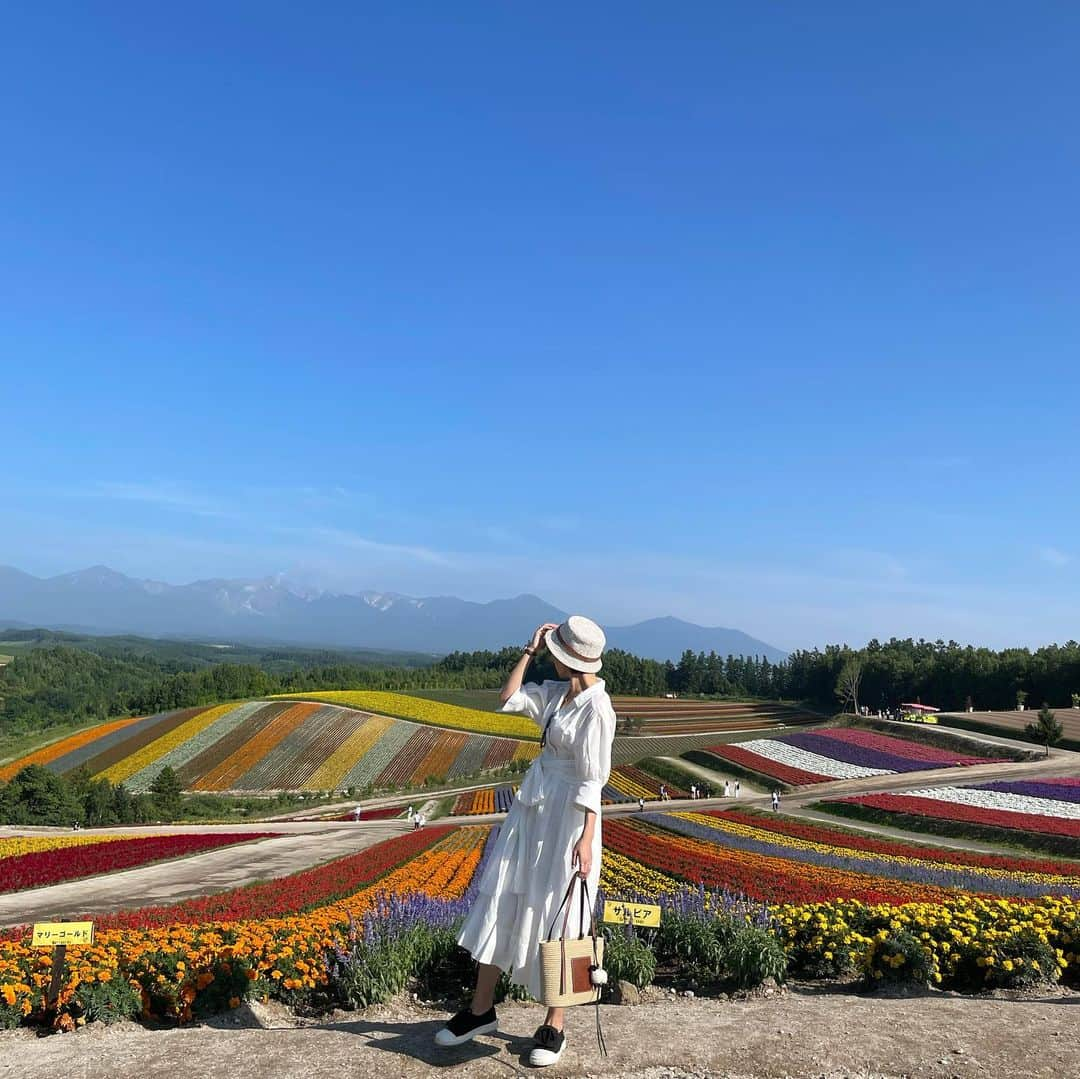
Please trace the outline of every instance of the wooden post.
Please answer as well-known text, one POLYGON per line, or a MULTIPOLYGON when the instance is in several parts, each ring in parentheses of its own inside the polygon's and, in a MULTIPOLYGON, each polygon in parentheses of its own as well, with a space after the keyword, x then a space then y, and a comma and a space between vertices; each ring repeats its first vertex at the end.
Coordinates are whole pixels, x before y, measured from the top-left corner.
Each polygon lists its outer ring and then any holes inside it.
POLYGON ((54 1008, 58 999, 67 947, 64 943, 55 947, 53 954, 52 976, 47 994, 45 1005, 47 1010, 54 1008))

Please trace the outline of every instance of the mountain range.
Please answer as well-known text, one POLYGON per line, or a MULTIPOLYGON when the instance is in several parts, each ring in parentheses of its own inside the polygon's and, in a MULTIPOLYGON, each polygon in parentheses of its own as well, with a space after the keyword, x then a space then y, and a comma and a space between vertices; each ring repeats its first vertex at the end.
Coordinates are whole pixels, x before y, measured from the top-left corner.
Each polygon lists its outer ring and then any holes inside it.
MULTIPOLYGON (((11 567, 0 567, 0 626, 20 624, 52 629, 214 639, 274 641, 293 644, 401 650, 439 654, 457 650, 494 649, 524 641, 537 624, 562 621, 567 614, 533 594, 479 603, 446 596, 418 598, 392 593, 337 594, 295 587, 282 576, 253 580, 209 579, 181 585, 136 579, 101 565, 59 576, 40 578, 11 567)), ((609 645, 657 660, 676 659, 686 650, 784 659, 785 652, 736 629, 700 626, 668 616, 606 629, 609 645)))

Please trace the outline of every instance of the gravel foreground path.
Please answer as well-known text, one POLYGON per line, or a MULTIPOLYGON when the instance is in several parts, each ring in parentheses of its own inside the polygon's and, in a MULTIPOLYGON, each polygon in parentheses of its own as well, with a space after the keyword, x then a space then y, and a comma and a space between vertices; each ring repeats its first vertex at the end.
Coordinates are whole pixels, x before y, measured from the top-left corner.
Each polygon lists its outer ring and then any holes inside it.
POLYGON ((355 1013, 337 1013, 323 1020, 299 1020, 282 1007, 248 1006, 201 1027, 152 1031, 131 1023, 86 1028, 74 1034, 37 1039, 29 1030, 0 1033, 0 1078, 62 1076, 72 1079, 312 1079, 383 1076, 407 1079, 441 1075, 456 1079, 533 1074, 644 1079, 749 1079, 753 1077, 810 1077, 876 1079, 1006 1076, 1017 1079, 1080 1075, 1080 1048, 1075 1037, 1080 1013, 1080 994, 1017 999, 967 998, 943 994, 888 999, 804 988, 741 1001, 671 998, 635 1007, 604 1006, 601 1013, 610 1055, 606 1060, 596 1053, 594 1010, 582 1007, 568 1011, 568 1046, 562 1061, 553 1069, 529 1069, 525 1062, 531 1034, 542 1014, 537 1005, 504 1005, 500 1010, 500 1032, 456 1050, 439 1051, 432 1044, 432 1036, 447 1016, 442 1010, 402 1004, 355 1013))

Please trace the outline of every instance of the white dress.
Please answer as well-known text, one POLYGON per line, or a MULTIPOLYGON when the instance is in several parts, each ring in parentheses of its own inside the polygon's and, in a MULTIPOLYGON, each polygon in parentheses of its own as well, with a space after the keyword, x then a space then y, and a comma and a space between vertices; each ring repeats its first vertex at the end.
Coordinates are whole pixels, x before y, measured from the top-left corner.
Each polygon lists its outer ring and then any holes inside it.
MULTIPOLYGON (((608 779, 616 716, 602 679, 598 680, 572 700, 562 704, 570 683, 561 681, 525 684, 502 706, 502 711, 526 713, 542 730, 550 719, 545 747, 525 775, 518 794, 500 830, 492 856, 478 885, 478 894, 457 939, 477 960, 512 972, 513 981, 525 986, 537 1000, 540 996, 539 943, 548 936, 548 928, 574 873, 571 864, 573 849, 581 835, 587 808, 597 814, 588 884, 591 899, 595 900, 601 865, 601 790, 608 779)), ((567 932, 575 936, 580 932, 578 903, 574 903, 567 932)))

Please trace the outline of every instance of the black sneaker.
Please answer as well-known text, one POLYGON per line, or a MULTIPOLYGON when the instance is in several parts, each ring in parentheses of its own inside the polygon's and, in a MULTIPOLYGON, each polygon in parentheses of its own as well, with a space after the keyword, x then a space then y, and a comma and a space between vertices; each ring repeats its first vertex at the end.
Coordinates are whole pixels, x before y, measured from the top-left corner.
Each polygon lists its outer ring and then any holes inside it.
POLYGON ((565 1036, 563 1031, 546 1024, 539 1027, 533 1036, 535 1044, 530 1053, 529 1060, 530 1066, 541 1067, 553 1065, 560 1059, 565 1047, 565 1036))
POLYGON ((460 1011, 450 1019, 446 1026, 438 1031, 435 1036, 435 1045, 442 1047, 452 1047, 462 1045, 479 1035, 496 1031, 498 1026, 496 1012, 493 1007, 481 1015, 476 1015, 468 1008, 460 1011))

